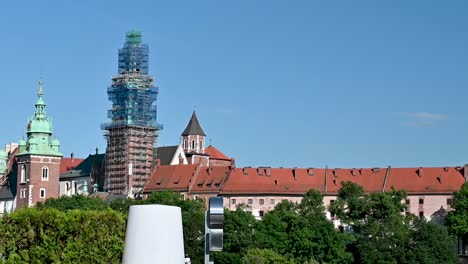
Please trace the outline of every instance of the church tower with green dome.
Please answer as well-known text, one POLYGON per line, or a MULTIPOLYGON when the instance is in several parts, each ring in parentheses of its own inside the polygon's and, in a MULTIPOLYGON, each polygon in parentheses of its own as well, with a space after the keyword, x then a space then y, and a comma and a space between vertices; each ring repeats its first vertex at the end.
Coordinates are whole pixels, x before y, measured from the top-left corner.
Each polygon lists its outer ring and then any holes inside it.
POLYGON ((48 198, 58 198, 59 194, 59 187, 60 165, 62 155, 60 152, 60 142, 56 139, 52 139, 52 123, 46 113, 46 105, 43 98, 44 96, 43 85, 42 80, 39 84, 38 98, 35 107, 34 114, 27 124, 27 139, 20 140, 19 145, 19 150, 16 156, 18 165, 17 186, 17 203, 16 207, 31 207, 40 201, 44 201, 48 198))

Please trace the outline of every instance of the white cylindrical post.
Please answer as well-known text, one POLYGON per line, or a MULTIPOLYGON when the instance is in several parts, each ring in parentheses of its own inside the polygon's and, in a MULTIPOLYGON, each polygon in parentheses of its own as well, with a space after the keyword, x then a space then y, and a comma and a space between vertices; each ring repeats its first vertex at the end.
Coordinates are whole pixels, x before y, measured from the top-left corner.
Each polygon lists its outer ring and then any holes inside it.
POLYGON ((166 263, 183 264, 185 260, 184 251, 183 232, 181 212, 180 207, 160 205, 139 205, 130 207, 129 215, 126 233, 125 246, 123 261, 124 264, 130 264, 137 263, 141 264, 152 263, 166 263))

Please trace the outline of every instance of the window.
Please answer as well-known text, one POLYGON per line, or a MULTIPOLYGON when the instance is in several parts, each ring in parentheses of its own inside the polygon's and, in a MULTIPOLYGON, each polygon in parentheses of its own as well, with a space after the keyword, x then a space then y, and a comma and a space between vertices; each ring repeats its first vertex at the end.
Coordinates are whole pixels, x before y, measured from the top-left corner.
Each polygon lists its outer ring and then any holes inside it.
POLYGON ((335 201, 336 200, 330 200, 330 205, 333 205, 335 201))
POLYGON ((26 183, 26 165, 22 165, 21 170, 21 183, 26 183))
POLYGON ((186 194, 182 193, 180 195, 181 200, 185 200, 185 195, 186 194))
POLYGON ((259 202, 260 205, 263 205, 264 203, 264 199, 260 199, 259 202))
POLYGON ((410 203, 410 199, 406 199, 406 201, 405 201, 408 206, 410 203))
POLYGON ((26 198, 26 189, 21 189, 20 192, 20 198, 26 198))
POLYGON ((259 211, 259 216, 262 217, 264 216, 264 211, 259 211))
POLYGON ((201 139, 200 142, 198 143, 200 143, 199 147, 202 148, 203 148, 203 141, 201 139))
POLYGON ((46 166, 42 168, 42 181, 48 181, 49 171, 48 166, 47 168, 46 166))
POLYGON ((194 195, 194 199, 197 200, 199 200, 199 196, 198 195, 194 195))
POLYGON ((274 205, 275 203, 275 199, 271 199, 270 202, 270 204, 274 205))
POLYGON ((253 199, 248 199, 248 204, 253 204, 253 199))
POLYGON ((184 144, 183 148, 186 149, 187 149, 187 140, 184 140, 184 144))
POLYGON ((40 198, 46 198, 46 189, 45 188, 41 188, 40 191, 40 198))
POLYGON ((424 212, 422 211, 419 212, 419 217, 422 217, 420 218, 424 217, 424 212))
POLYGON ((419 200, 419 204, 422 205, 424 204, 424 199, 420 198, 419 200))
POLYGON ((195 149, 195 140, 192 140, 192 149, 195 149))
POLYGON ((236 203, 236 199, 232 199, 231 201, 234 206, 236 203))

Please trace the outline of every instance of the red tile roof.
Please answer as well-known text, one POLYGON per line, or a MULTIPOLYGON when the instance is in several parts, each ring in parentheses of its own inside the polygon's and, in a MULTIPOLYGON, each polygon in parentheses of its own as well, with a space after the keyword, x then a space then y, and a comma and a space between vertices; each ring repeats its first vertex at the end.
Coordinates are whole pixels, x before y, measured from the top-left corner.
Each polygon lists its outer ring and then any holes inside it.
POLYGON ((218 193, 222 195, 244 195, 267 194, 301 195, 311 189, 317 190, 324 194, 335 195, 341 187, 342 181, 351 181, 363 186, 366 192, 374 192, 389 191, 393 187, 398 190, 402 189, 410 193, 419 193, 430 194, 451 193, 458 190, 468 176, 467 170, 468 166, 462 167, 408 168, 381 168, 347 169, 299 168, 271 168, 267 167, 251 168, 234 168, 230 166, 223 166, 203 167, 195 165, 175 165, 173 166, 162 166, 156 170, 145 188, 145 192, 169 189, 180 191, 189 191, 193 193, 218 193))
POLYGON ((451 193, 459 190, 462 184, 465 182, 464 175, 466 168, 460 167, 431 167, 433 168, 424 167, 422 168, 392 168, 390 172, 390 176, 388 179, 385 190, 388 191, 392 186, 396 189, 403 189, 407 191, 407 193, 451 193))
POLYGON ((205 149, 205 154, 208 154, 210 157, 210 159, 215 159, 228 160, 232 160, 216 148, 213 146, 211 145, 206 148, 205 149))
POLYGON ((62 158, 60 166, 60 176, 69 170, 73 169, 81 163, 84 159, 80 158, 62 158))
POLYGON ((188 191, 190 181, 194 175, 197 169, 197 165, 189 164, 180 164, 178 165, 171 165, 161 166, 156 169, 144 188, 145 193, 162 190, 169 189, 176 191, 188 191))

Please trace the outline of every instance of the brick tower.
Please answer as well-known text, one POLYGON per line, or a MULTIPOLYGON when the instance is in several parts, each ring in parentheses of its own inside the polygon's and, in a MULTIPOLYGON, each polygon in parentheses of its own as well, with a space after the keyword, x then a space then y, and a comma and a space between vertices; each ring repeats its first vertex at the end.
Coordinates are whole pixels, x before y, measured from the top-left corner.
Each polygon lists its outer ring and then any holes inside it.
POLYGON ((35 105, 35 110, 34 115, 28 123, 27 128, 27 140, 20 140, 19 147, 19 151, 16 156, 18 169, 17 182, 16 207, 32 207, 39 201, 43 202, 48 198, 59 198, 59 187, 60 165, 62 155, 59 151, 60 144, 57 139, 52 139, 52 125, 46 114, 45 105, 43 98, 43 92, 42 81, 39 85, 38 99, 35 105))
POLYGON ((132 31, 126 33, 126 41, 123 48, 118 51, 118 75, 112 78, 112 84, 107 91, 112 107, 108 112, 109 122, 102 127, 106 130, 107 145, 106 154, 106 183, 105 189, 112 194, 126 195, 132 198, 141 191, 151 174, 153 165, 153 147, 156 141, 157 133, 161 128, 156 122, 156 104, 158 89, 154 85, 154 78, 148 74, 148 46, 142 43, 142 32, 132 31))

